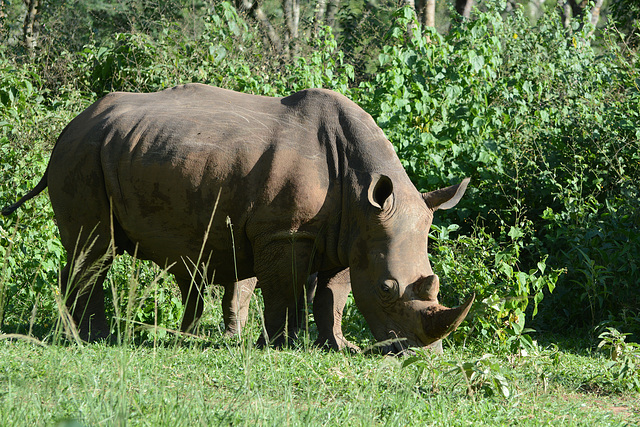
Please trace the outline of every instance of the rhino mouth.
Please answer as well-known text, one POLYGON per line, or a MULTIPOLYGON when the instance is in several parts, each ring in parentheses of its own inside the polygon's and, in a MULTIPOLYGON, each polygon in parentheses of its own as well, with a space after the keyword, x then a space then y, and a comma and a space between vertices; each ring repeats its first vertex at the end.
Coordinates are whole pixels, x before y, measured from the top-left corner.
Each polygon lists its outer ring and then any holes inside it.
POLYGON ((392 355, 398 356, 409 355, 414 353, 409 347, 413 347, 407 338, 397 336, 393 331, 389 331, 390 338, 375 343, 362 351, 366 354, 371 353, 375 354, 392 355))
POLYGON ((389 336, 393 337, 381 342, 376 343, 378 353, 382 354, 398 356, 411 356, 415 355, 414 348, 426 348, 438 353, 442 353, 442 347, 439 340, 433 342, 427 345, 423 345, 414 340, 403 337, 398 337, 396 333, 392 331, 389 331, 389 336))
POLYGON ((388 340, 385 340, 389 343, 383 347, 385 354, 405 355, 409 350, 410 352, 409 348, 415 346, 415 339, 411 339, 403 335, 399 335, 399 334, 392 330, 388 332, 389 338, 388 340))

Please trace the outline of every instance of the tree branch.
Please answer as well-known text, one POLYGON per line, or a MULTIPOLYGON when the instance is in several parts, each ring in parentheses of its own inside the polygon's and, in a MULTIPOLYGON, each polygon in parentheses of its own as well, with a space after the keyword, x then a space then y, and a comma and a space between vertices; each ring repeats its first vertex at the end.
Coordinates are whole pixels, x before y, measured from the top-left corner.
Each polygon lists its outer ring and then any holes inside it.
POLYGON ((273 48, 278 52, 282 52, 282 43, 275 29, 271 24, 268 18, 257 1, 245 0, 238 0, 239 8, 250 13, 255 20, 262 26, 273 48))

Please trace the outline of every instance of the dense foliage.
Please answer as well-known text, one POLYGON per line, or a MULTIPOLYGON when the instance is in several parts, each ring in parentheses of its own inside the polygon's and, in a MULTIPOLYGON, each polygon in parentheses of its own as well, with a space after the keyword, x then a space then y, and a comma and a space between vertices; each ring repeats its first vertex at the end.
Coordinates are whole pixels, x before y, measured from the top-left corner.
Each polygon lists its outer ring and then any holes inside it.
MULTIPOLYGON (((608 317, 638 332, 637 313, 640 306, 637 276, 640 235, 639 198, 637 180, 640 166, 638 64, 635 54, 606 39, 607 51, 596 52, 590 45, 586 30, 569 38, 554 15, 541 17, 534 30, 519 12, 505 17, 493 10, 482 14, 473 22, 452 29, 446 37, 430 32, 430 42, 416 30, 409 38, 405 25, 412 18, 409 8, 398 13, 398 25, 392 29, 386 46, 379 58, 382 70, 364 84, 363 103, 386 132, 418 188, 425 189, 451 184, 458 176, 471 176, 476 189, 449 218, 462 219, 465 234, 475 231, 475 245, 467 246, 469 259, 483 256, 482 246, 493 246, 488 261, 496 270, 493 280, 482 278, 478 267, 468 278, 447 274, 483 296, 534 297, 535 306, 541 298, 541 275, 551 291, 559 270, 564 270, 553 299, 544 305, 545 327, 594 326, 608 317), (510 267, 514 265, 521 270, 516 277, 510 267)), ((475 261, 466 259, 464 271, 475 261)))
MULTIPOLYGON (((94 100, 112 90, 153 91, 188 82, 201 82, 250 93, 279 96, 307 87, 327 87, 346 94, 370 113, 393 143, 412 180, 421 191, 449 185, 469 175, 473 186, 454 212, 438 212, 431 240, 432 263, 443 279, 442 292, 445 304, 455 305, 473 291, 479 296, 470 319, 453 338, 461 341, 477 338, 512 351, 535 346, 524 325, 557 332, 577 327, 593 329, 603 322, 629 333, 640 334, 640 295, 637 275, 640 250, 640 181, 640 67, 634 47, 621 43, 617 31, 601 31, 596 49, 587 28, 568 34, 554 13, 543 15, 534 25, 518 11, 506 15, 493 5, 470 22, 454 24, 446 35, 411 25, 414 18, 411 9, 399 9, 389 20, 391 26, 373 36, 370 50, 357 41, 370 39, 343 30, 337 41, 329 28, 302 37, 298 55, 287 59, 272 55, 264 38, 230 3, 222 2, 211 8, 183 9, 149 18, 155 24, 125 32, 116 9, 103 10, 104 20, 112 23, 113 37, 69 35, 68 42, 45 43, 33 61, 23 61, 15 49, 0 46, 0 204, 7 205, 36 184, 46 166, 49 150, 65 123, 94 100)), ((57 321, 56 294, 57 271, 64 258, 48 201, 42 196, 24 206, 17 215, 0 220, 0 328, 49 331, 57 321)), ((162 290, 142 291, 133 307, 128 289, 134 278, 143 284, 152 282, 160 270, 130 259, 120 260, 111 273, 109 298, 115 315, 135 307, 135 321, 176 329, 182 308, 168 277, 162 290)), ((347 331, 363 342, 369 339, 353 305, 345 312, 352 325, 347 331)), ((47 13, 62 22, 65 15, 50 8, 47 13)))

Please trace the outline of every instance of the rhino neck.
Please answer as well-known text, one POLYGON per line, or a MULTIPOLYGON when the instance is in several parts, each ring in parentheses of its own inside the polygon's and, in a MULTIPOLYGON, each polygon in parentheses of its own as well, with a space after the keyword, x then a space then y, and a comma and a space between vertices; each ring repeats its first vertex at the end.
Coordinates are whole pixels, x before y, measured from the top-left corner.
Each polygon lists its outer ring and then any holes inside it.
POLYGON ((323 258, 320 265, 322 270, 330 268, 349 267, 354 246, 365 237, 363 231, 370 227, 373 212, 367 198, 367 190, 371 182, 372 175, 383 174, 390 176, 401 187, 413 187, 392 146, 370 116, 354 104, 355 108, 342 106, 337 109, 337 116, 329 115, 319 120, 318 140, 322 149, 322 155, 326 160, 330 184, 326 195, 325 206, 329 207, 318 240, 319 255, 323 258))
POLYGON ((319 119, 317 135, 322 157, 327 168, 329 184, 325 198, 324 207, 325 211, 321 219, 320 229, 316 239, 317 256, 320 257, 319 267, 321 271, 337 268, 343 268, 348 266, 348 252, 345 237, 349 234, 345 226, 349 224, 348 217, 349 213, 348 192, 349 183, 346 177, 348 169, 348 162, 344 152, 344 134, 337 124, 335 118, 328 116, 319 119))
POLYGON ((367 219, 369 212, 366 195, 372 174, 382 174, 390 176, 400 185, 412 185, 401 164, 391 144, 370 115, 354 103, 341 95, 314 88, 296 96, 296 104, 309 114, 304 117, 315 117, 317 125, 317 138, 328 169, 328 175, 331 183, 327 197, 328 205, 334 207, 334 211, 330 212, 324 235, 324 256, 331 267, 348 267, 353 246, 362 234, 362 230, 367 227, 367 219))

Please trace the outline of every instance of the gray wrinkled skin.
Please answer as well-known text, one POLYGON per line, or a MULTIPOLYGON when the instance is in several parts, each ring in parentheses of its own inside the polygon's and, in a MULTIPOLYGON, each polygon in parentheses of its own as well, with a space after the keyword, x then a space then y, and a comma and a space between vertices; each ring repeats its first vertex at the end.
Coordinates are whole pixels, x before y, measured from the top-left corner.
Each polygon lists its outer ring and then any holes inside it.
POLYGON ((303 289, 309 275, 318 271, 314 309, 320 332, 319 342, 334 348, 354 347, 343 338, 340 323, 346 296, 351 289, 357 304, 377 340, 402 339, 389 345, 389 350, 401 351, 410 346, 427 346, 437 342, 457 327, 469 310, 473 297, 458 309, 447 309, 437 302, 439 282, 427 258, 427 237, 435 209, 453 207, 462 196, 469 182, 421 195, 408 178, 387 138, 369 115, 346 97, 325 89, 308 89, 283 98, 253 96, 198 84, 190 84, 151 94, 112 93, 93 104, 64 129, 52 153, 48 169, 38 186, 17 203, 2 211, 6 216, 48 186, 62 241, 71 261, 61 272, 62 292, 68 296, 67 303, 84 339, 100 339, 110 335, 105 313, 102 282, 115 253, 130 252, 170 269, 180 287, 186 308, 181 329, 190 330, 201 315, 203 282, 217 282, 225 286, 223 305, 228 334, 238 333, 246 319, 246 307, 257 278, 264 300, 265 334, 258 343, 279 345, 295 333, 299 320, 303 289))

